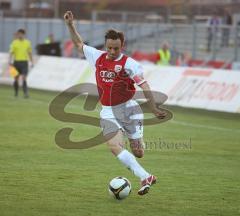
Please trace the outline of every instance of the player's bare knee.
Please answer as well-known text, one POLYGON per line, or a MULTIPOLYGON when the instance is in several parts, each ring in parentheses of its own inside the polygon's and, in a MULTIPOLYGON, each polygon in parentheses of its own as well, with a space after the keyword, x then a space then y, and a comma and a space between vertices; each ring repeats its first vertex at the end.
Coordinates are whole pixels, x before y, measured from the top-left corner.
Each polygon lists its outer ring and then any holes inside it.
POLYGON ((144 155, 144 150, 142 149, 136 149, 138 150, 133 150, 133 152, 134 156, 138 158, 142 158, 144 155))
POLYGON ((141 158, 144 156, 144 147, 143 140, 141 139, 136 139, 134 140, 130 139, 130 146, 132 150, 132 152, 136 157, 141 158))

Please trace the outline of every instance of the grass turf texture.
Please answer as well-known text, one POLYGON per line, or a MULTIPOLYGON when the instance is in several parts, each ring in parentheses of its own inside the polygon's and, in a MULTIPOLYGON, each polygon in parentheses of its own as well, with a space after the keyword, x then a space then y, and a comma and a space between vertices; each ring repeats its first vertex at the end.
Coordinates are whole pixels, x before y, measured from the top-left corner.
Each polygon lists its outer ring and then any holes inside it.
MULTIPOLYGON (((31 90, 29 99, 13 98, 12 88, 3 86, 0 89, 0 135, 0 216, 17 215, 49 215, 100 215, 104 216, 117 215, 139 215, 144 216, 171 215, 240 215, 240 183, 240 115, 174 107, 169 108, 174 114, 174 120, 163 124, 145 127, 144 135, 146 141, 161 139, 169 143, 175 143, 188 142, 191 137, 191 148, 186 149, 170 148, 165 147, 146 151, 144 158, 139 160, 144 167, 158 177, 158 183, 152 187, 149 194, 143 197, 138 196, 139 180, 123 167, 117 159, 112 156, 105 144, 86 150, 65 150, 58 147, 54 141, 56 131, 66 126, 75 128, 71 138, 76 141, 89 138, 98 133, 100 129, 84 125, 60 122, 52 118, 48 112, 49 102, 58 94, 50 92, 31 90), (109 197, 107 190, 108 182, 115 176, 125 176, 132 182, 132 193, 126 200, 116 201, 109 197)), ((82 112, 82 100, 76 99, 69 106, 67 110, 75 113, 82 112)), ((91 112, 90 115, 98 116, 98 112, 91 112)))

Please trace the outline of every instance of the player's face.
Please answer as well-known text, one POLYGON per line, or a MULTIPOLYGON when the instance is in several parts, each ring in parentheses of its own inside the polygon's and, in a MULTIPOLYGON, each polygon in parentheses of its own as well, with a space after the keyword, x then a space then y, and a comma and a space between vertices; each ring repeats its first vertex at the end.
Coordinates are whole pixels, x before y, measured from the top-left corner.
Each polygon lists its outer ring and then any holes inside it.
POLYGON ((114 39, 107 39, 105 44, 108 56, 109 59, 114 60, 118 58, 121 53, 122 48, 122 44, 120 39, 112 40, 114 39))
POLYGON ((21 40, 25 38, 24 37, 25 35, 23 33, 19 32, 17 32, 17 38, 21 40))

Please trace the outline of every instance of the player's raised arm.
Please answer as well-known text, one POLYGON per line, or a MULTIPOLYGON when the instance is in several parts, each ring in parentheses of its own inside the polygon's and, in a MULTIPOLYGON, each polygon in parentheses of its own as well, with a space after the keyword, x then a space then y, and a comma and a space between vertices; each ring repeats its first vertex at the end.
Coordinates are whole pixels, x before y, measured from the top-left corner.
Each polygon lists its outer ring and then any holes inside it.
POLYGON ((84 44, 82 38, 78 32, 77 31, 75 26, 74 21, 73 15, 71 11, 67 11, 64 15, 64 19, 70 33, 71 37, 72 40, 74 44, 78 51, 78 52, 83 53, 83 46, 84 44))

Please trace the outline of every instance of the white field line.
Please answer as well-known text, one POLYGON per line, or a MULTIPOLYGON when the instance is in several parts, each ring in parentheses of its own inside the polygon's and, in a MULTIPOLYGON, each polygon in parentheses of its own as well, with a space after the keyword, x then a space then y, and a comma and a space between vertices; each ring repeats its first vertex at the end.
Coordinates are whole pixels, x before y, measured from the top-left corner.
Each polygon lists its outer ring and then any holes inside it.
POLYGON ((240 133, 240 130, 237 129, 225 128, 213 126, 201 124, 197 124, 181 121, 171 120, 170 123, 171 123, 184 126, 190 127, 201 128, 215 130, 224 131, 235 132, 240 133))
MULTIPOLYGON (((188 127, 202 128, 206 129, 222 131, 229 132, 233 132, 240 133, 240 129, 235 129, 219 127, 209 125, 201 124, 191 123, 183 121, 170 120, 169 122, 173 124, 180 125, 188 127)), ((30 98, 30 100, 35 102, 38 103, 45 104, 47 103, 49 105, 50 102, 48 102, 42 100, 34 99, 30 98)), ((75 108, 79 108, 79 106, 77 105, 75 105, 71 104, 73 105, 69 105, 66 107, 75 108)), ((100 111, 99 109, 98 111, 100 111)))

